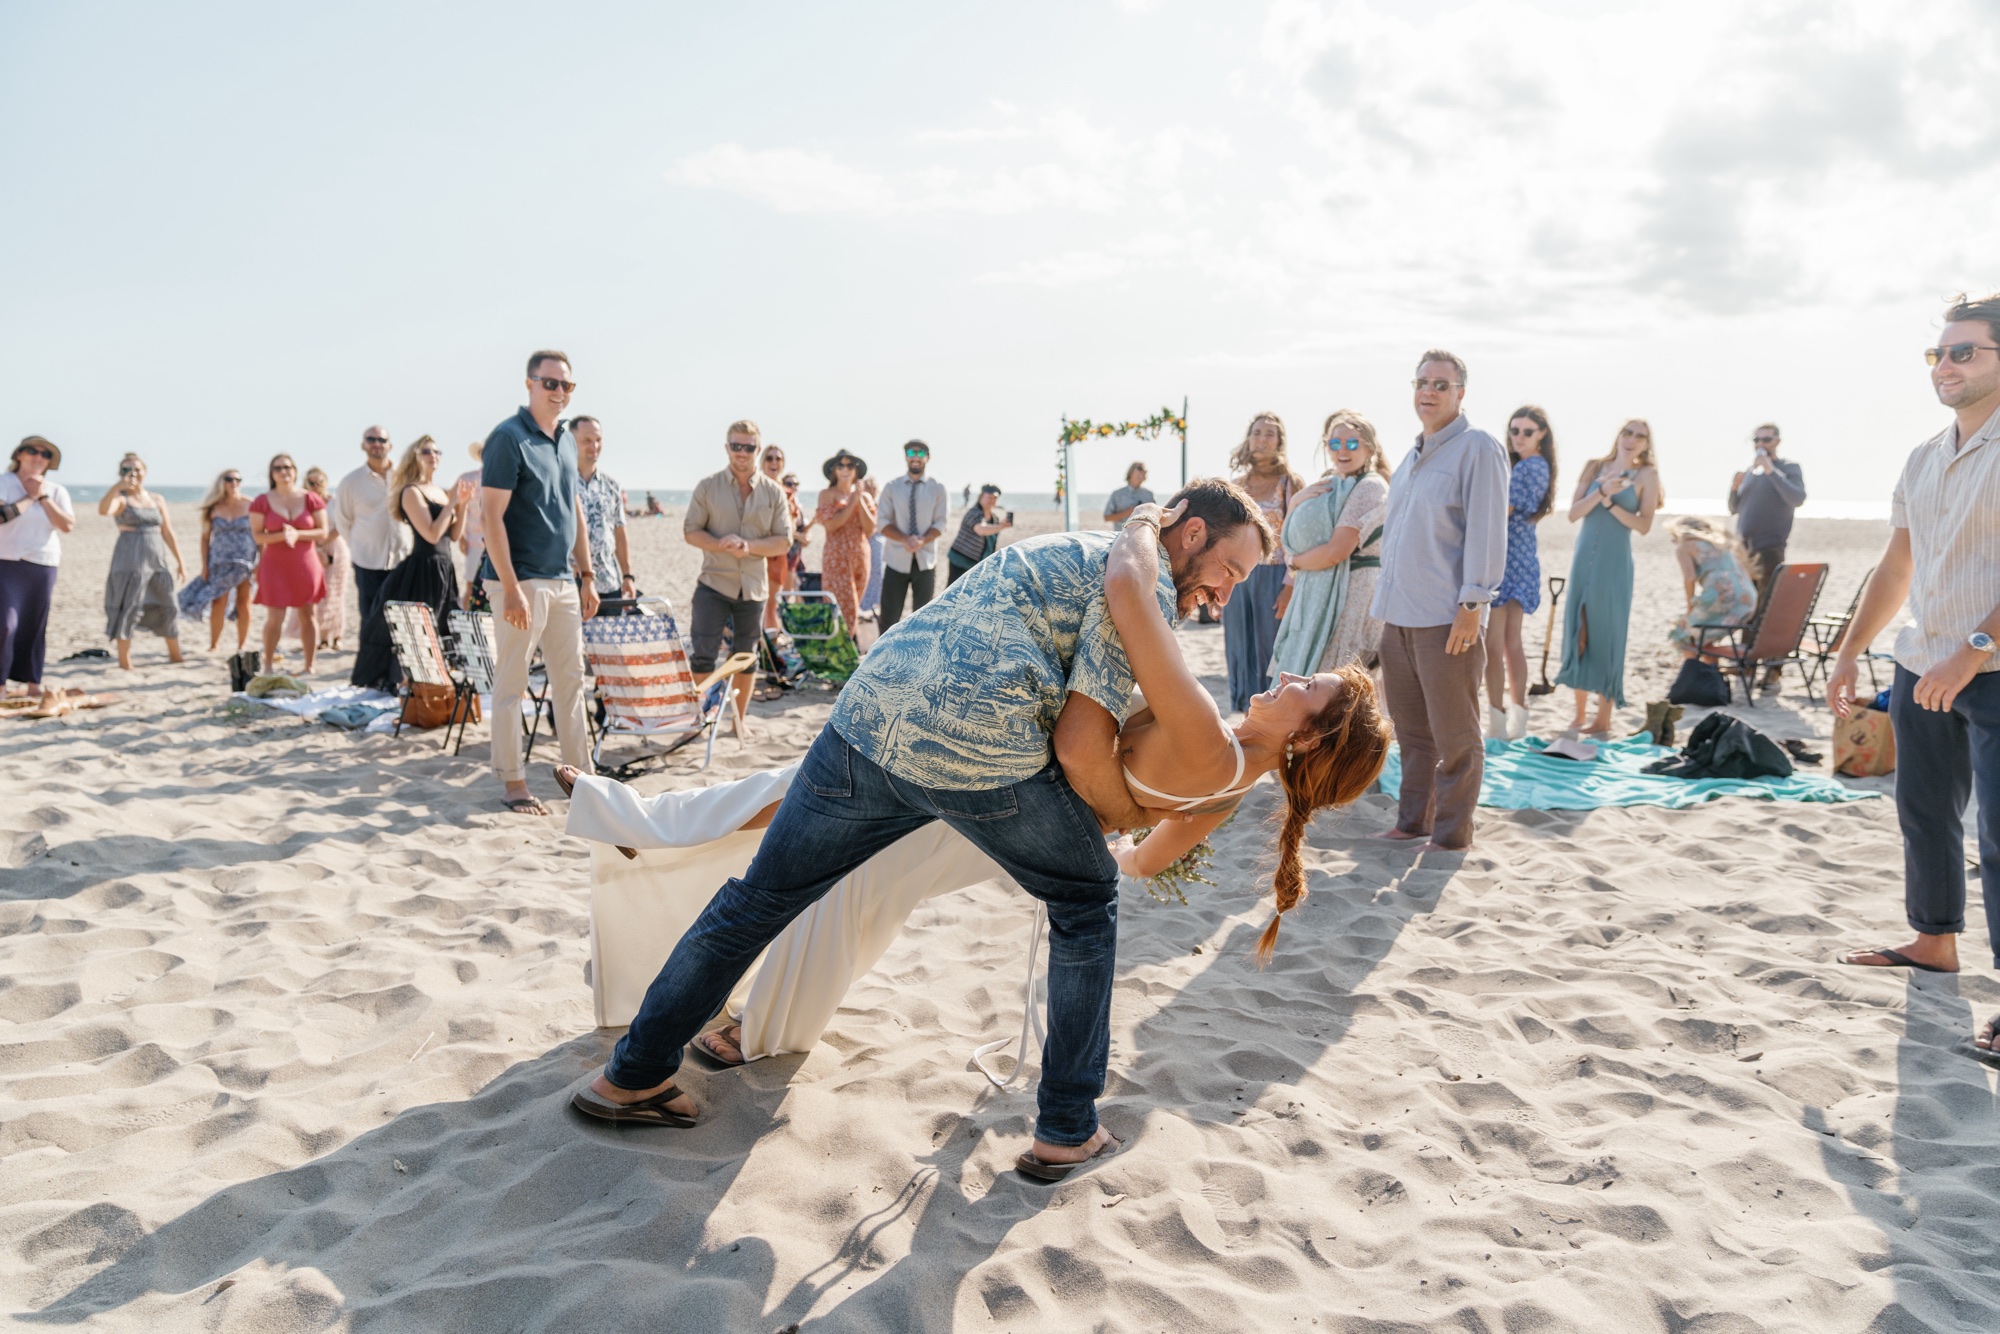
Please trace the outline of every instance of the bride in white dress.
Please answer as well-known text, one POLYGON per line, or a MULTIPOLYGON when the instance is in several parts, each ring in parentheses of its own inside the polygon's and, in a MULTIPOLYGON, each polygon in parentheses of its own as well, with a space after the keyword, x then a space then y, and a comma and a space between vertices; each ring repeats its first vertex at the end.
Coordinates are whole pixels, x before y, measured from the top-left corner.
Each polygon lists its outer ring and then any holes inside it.
MULTIPOLYGON (((1112 549, 1105 576, 1107 606, 1146 704, 1125 720, 1118 745, 1133 801, 1158 819, 1142 841, 1123 836, 1112 849, 1122 872, 1141 879, 1157 874, 1212 834, 1264 774, 1278 771, 1286 802, 1274 888, 1278 915, 1296 905, 1305 892, 1298 846, 1315 811, 1355 801, 1375 782, 1386 758, 1389 732, 1369 676, 1358 668, 1285 679, 1253 700, 1245 718, 1233 728, 1225 724, 1213 698, 1189 669, 1154 596, 1161 556, 1156 533, 1180 516, 1148 504, 1135 511, 1112 549)), ((556 778, 573 796, 566 831, 593 841, 593 983, 600 1026, 625 1025, 672 948, 722 882, 746 869, 797 766, 692 791, 644 797, 625 784, 559 767, 556 778)), ((942 821, 906 836, 838 883, 781 934, 731 997, 726 1025, 698 1036, 693 1046, 713 1064, 734 1065, 771 1055, 808 1050, 823 1032, 852 982, 874 967, 919 901, 1004 876, 1000 868, 942 821)), ((1258 943, 1259 957, 1268 957, 1279 930, 1276 915, 1258 943)))

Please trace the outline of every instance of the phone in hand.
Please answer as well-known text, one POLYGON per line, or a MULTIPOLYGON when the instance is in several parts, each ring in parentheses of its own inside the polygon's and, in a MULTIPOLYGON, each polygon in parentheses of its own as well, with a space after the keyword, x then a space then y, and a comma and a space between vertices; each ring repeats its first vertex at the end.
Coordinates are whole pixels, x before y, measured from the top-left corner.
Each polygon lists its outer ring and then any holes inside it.
POLYGON ((1006 523, 1011 526, 1015 521, 1015 512, 1011 510, 1006 512, 1006 523))

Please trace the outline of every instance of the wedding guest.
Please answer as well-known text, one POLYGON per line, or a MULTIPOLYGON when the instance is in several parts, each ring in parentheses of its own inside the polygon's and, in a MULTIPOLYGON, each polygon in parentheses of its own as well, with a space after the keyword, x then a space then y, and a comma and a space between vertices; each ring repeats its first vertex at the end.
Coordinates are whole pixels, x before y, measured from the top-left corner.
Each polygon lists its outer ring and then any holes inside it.
POLYGON ((361 623, 365 623, 380 599, 380 584, 409 551, 410 529, 395 521, 390 504, 391 443, 387 432, 377 425, 365 429, 362 441, 365 463, 342 479, 336 491, 331 518, 332 529, 341 533, 348 544, 361 623))
MULTIPOLYGON (((497 719, 518 719, 535 650, 540 648, 554 705, 554 723, 564 763, 586 773, 593 772, 585 704, 582 623, 594 615, 599 602, 580 496, 576 444, 561 414, 576 389, 568 356, 556 350, 537 350, 525 363, 529 403, 491 430, 482 449, 481 492, 485 556, 481 569, 488 598, 499 608, 494 620, 495 683, 492 715, 497 719)), ((546 816, 550 812, 527 788, 520 727, 492 726, 491 763, 503 786, 503 806, 516 814, 546 816)))
POLYGON ((450 493, 434 481, 443 452, 429 435, 420 436, 407 450, 391 477, 391 504, 399 522, 410 525, 415 535, 412 550, 384 580, 375 614, 362 623, 350 685, 394 691, 402 678, 385 609, 390 601, 426 604, 440 633, 447 627, 446 611, 458 602, 458 581, 452 557, 452 545, 462 531, 464 510, 474 498, 471 488, 462 481, 450 493))
MULTIPOLYGON (((869 575, 860 606, 862 621, 874 621, 879 613, 885 569, 884 539, 879 527, 869 540, 869 575)), ((876 505, 879 515, 879 488, 877 480, 871 477, 863 477, 862 489, 876 505)))
MULTIPOLYGON (((2000 969, 2000 394, 2000 293, 1978 299, 1961 298, 1947 311, 1938 346, 1925 349, 1935 396, 1954 416, 1947 428, 1910 453, 1892 493, 1890 539, 1843 640, 1826 689, 1834 710, 1844 718, 1853 710, 1859 659, 1907 601, 1909 621, 1896 635, 1890 709, 1896 754, 1895 799, 1904 848, 1905 910, 1913 941, 1850 951, 1843 963, 1955 974, 1960 968, 1957 939, 1965 928, 1967 857, 1963 825, 1969 799, 1977 791, 1977 861, 1992 961, 2000 969)), ((1972 1045, 1989 1062, 2000 1056, 2000 1014, 1983 1022, 1972 1045)))
POLYGON ((1472 426, 1462 412, 1467 375, 1464 361, 1446 350, 1424 352, 1413 380, 1414 407, 1424 430, 1391 478, 1380 579, 1371 612, 1384 622, 1380 664, 1384 691, 1404 758, 1397 821, 1383 837, 1408 841, 1428 836, 1433 849, 1460 850, 1472 845, 1484 757, 1477 695, 1484 667, 1483 622, 1505 569, 1507 456, 1492 435, 1472 426))
POLYGON ((1294 494, 1281 534, 1294 571, 1294 590, 1274 643, 1272 685, 1280 684, 1285 675, 1309 677, 1356 662, 1371 670, 1379 654, 1383 626, 1371 613, 1379 577, 1390 472, 1372 424, 1359 413, 1344 409, 1332 413, 1323 424, 1322 445, 1332 464, 1323 477, 1294 494))
POLYGON ((759 456, 759 466, 763 473, 778 484, 784 493, 792 540, 783 554, 767 558, 767 589, 763 625, 766 630, 782 629, 777 606, 782 593, 796 586, 793 575, 802 545, 801 529, 803 521, 797 497, 798 479, 786 472, 786 455, 780 446, 766 444, 759 456))
POLYGON ((1011 514, 997 508, 1002 489, 990 483, 982 487, 976 504, 969 506, 962 517, 959 530, 947 554, 948 570, 947 585, 954 582, 997 548, 999 534, 1014 526, 1011 514))
MULTIPOLYGON (((804 516, 798 499, 801 483, 797 474, 789 471, 780 478, 780 484, 785 493, 789 518, 792 525, 792 541, 787 553, 783 584, 778 593, 795 590, 799 587, 799 577, 804 569, 804 549, 810 537, 812 520, 804 516)), ((776 618, 778 597, 775 593, 767 600, 767 626, 776 618)), ((871 485, 864 488, 872 502, 875 493, 871 485)), ((871 534, 871 545, 879 540, 879 534, 871 534)))
MULTIPOLYGON (((1264 690, 1269 679, 1272 653, 1278 629, 1278 604, 1287 576, 1286 551, 1280 543, 1235 591, 1222 610, 1231 711, 1247 711, 1251 697, 1264 690)), ((1284 426, 1276 413, 1262 412, 1251 419, 1245 437, 1229 458, 1235 483, 1257 501, 1272 532, 1281 529, 1294 493, 1305 485, 1288 467, 1284 426)))
POLYGON ((569 428, 576 446, 580 494, 599 598, 632 598, 638 593, 627 540, 622 487, 599 467, 603 446, 602 424, 593 416, 581 415, 571 420, 569 428))
POLYGON ((929 446, 921 440, 911 440, 904 446, 907 473, 883 485, 879 506, 886 561, 879 616, 881 633, 886 634, 902 616, 907 593, 912 614, 925 606, 934 598, 938 540, 948 522, 948 494, 941 483, 925 475, 930 456, 929 446))
POLYGON ((1553 510, 1556 444, 1544 409, 1526 404, 1510 418, 1506 445, 1510 464, 1508 503, 1506 572, 1496 593, 1488 627, 1486 680, 1489 703, 1489 738, 1522 740, 1527 732, 1527 658, 1524 643, 1524 620, 1540 608, 1542 580, 1536 526, 1553 510))
POLYGON ((1755 452, 1751 467, 1733 476, 1727 503, 1730 514, 1737 516, 1737 533, 1747 551, 1760 597, 1766 591, 1772 574, 1783 563, 1796 511, 1807 498, 1800 464, 1778 457, 1780 431, 1774 423, 1765 423, 1754 430, 1752 440, 1755 452))
MULTIPOLYGON (((788 551, 793 531, 783 489, 755 465, 761 442, 757 424, 746 419, 733 422, 726 431, 727 467, 697 483, 683 519, 684 540, 703 552, 702 568, 692 600, 689 661, 697 678, 715 669, 727 628, 734 652, 755 652, 768 592, 768 558, 788 551)), ((739 719, 748 706, 754 686, 754 671, 736 676, 736 708, 739 719)))
POLYGON ((860 598, 867 581, 867 541, 876 528, 877 516, 872 500, 858 484, 866 472, 866 463, 845 449, 823 463, 823 474, 830 484, 819 492, 813 521, 825 534, 822 556, 822 589, 833 596, 851 636, 858 634, 860 598))
POLYGON ((1562 668, 1555 683, 1573 688, 1576 712, 1570 730, 1601 740, 1609 736, 1613 708, 1624 706, 1624 668, 1634 580, 1631 534, 1647 534, 1663 496, 1648 422, 1634 417, 1622 426, 1611 453, 1585 464, 1567 517, 1583 525, 1574 549, 1568 585, 1569 601, 1565 612, 1562 668), (1591 697, 1598 699, 1595 719, 1585 728, 1591 697))
POLYGON ((333 524, 332 496, 329 477, 323 469, 312 467, 306 471, 305 488, 329 504, 323 516, 327 521, 327 535, 316 544, 320 558, 327 591, 316 612, 319 648, 323 650, 340 650, 344 638, 346 619, 346 595, 352 579, 350 550, 344 537, 333 524))
POLYGON ((60 536, 75 529, 75 513, 67 489, 46 476, 61 465, 61 450, 41 435, 29 435, 15 447, 6 473, 0 473, 0 512, 10 515, 0 526, 0 664, 10 695, 16 683, 39 692, 44 671, 46 630, 60 563, 60 536))
POLYGON ((1155 502, 1154 494, 1145 485, 1148 475, 1146 467, 1142 461, 1134 461, 1128 468, 1125 478, 1125 485, 1111 493, 1104 510, 1104 519, 1113 526, 1121 525, 1139 504, 1155 502))
POLYGON ((461 602, 466 609, 489 611, 480 579, 480 570, 484 557, 483 521, 485 512, 477 494, 481 484, 484 441, 472 441, 467 450, 475 466, 457 478, 454 487, 469 486, 474 494, 465 508, 465 522, 457 544, 463 559, 463 575, 461 581, 461 602))
POLYGON ((209 652, 218 650, 226 619, 233 613, 237 625, 236 652, 244 651, 250 629, 253 582, 257 558, 249 501, 242 493, 242 473, 232 468, 221 473, 197 508, 200 524, 200 574, 183 586, 178 599, 179 613, 191 617, 208 616, 210 632, 209 652))
POLYGON ((1700 637, 1693 625, 1747 625, 1755 614, 1758 595, 1743 547, 1734 535, 1701 516, 1683 516, 1668 522, 1665 531, 1673 546, 1682 575, 1687 609, 1667 634, 1684 659, 1696 656, 1700 637))
POLYGON ((304 674, 310 674, 315 666, 318 643, 316 606, 325 596, 324 570, 315 544, 326 535, 326 504, 318 495, 298 485, 298 468, 290 455, 280 453, 271 459, 267 471, 268 490, 250 503, 254 539, 260 549, 255 603, 266 608, 262 658, 266 672, 277 670, 280 645, 287 609, 298 608, 304 674))
POLYGON ((185 580, 185 569, 164 498, 145 490, 146 465, 137 454, 127 452, 120 464, 118 485, 108 490, 99 503, 99 514, 114 517, 119 533, 105 584, 106 636, 115 641, 120 668, 131 669, 131 642, 137 629, 160 634, 173 664, 183 661, 179 643, 176 585, 185 580))

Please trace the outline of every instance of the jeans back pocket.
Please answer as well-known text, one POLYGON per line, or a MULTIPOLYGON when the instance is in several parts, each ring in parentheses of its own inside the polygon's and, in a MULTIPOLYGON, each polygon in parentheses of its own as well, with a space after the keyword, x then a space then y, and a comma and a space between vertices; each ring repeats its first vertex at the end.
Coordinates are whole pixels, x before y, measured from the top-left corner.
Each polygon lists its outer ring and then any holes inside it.
POLYGON ((853 794, 853 785, 850 744, 830 727, 824 727, 809 750, 800 767, 797 780, 817 795, 830 798, 850 798, 853 794))

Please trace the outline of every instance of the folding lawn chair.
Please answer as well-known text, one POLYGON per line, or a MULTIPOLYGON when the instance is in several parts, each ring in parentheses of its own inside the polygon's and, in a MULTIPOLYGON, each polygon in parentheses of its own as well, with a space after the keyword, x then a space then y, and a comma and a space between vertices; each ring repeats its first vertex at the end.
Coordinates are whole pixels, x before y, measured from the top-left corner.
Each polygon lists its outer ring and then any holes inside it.
POLYGON ((799 591, 781 593, 779 605, 780 620, 807 670, 820 680, 836 684, 846 682, 858 668, 859 650, 848 630, 833 595, 822 592, 799 591))
MULTIPOLYGON (((1864 575, 1844 613, 1828 617, 1815 616, 1808 619, 1808 631, 1814 643, 1803 652, 1809 660, 1807 678, 1809 688, 1814 684, 1813 677, 1817 674, 1822 680, 1830 679, 1831 663, 1842 650, 1850 626, 1865 594, 1874 571, 1872 567, 1864 575)), ((1893 661, 1893 654, 1876 653, 1871 647, 1864 646, 1856 658, 1865 663, 1870 675, 1871 689, 1879 692, 1880 688, 1876 665, 1878 661, 1893 661)))
POLYGON ((593 754, 593 765, 606 772, 603 756, 607 744, 619 738, 672 738, 663 750, 645 750, 611 767, 611 772, 626 773, 645 760, 665 756, 706 735, 707 747, 702 769, 711 762, 718 723, 725 709, 733 706, 732 680, 744 671, 755 672, 756 658, 752 652, 737 652, 697 682, 671 606, 664 596, 641 599, 641 615, 594 618, 583 623, 584 647, 605 714, 593 754))
POLYGON ((471 712, 474 692, 464 677, 452 673, 429 606, 424 603, 392 600, 384 602, 383 611, 402 678, 397 693, 400 705, 394 733, 399 738, 408 700, 417 693, 415 687, 420 684, 451 690, 453 696, 451 713, 445 729, 444 744, 450 745, 451 727, 471 712))
MULTIPOLYGON (((496 661, 493 645, 493 620, 491 612, 454 609, 449 615, 466 681, 473 694, 495 695, 496 661)), ((531 759, 543 711, 548 710, 553 732, 554 722, 553 711, 548 702, 549 684, 544 670, 533 667, 530 672, 527 698, 532 706, 532 723, 524 718, 519 723, 527 737, 524 760, 531 759)), ((462 750, 467 715, 459 718, 459 738, 455 755, 462 750)))
POLYGON ((1747 703, 1755 704, 1756 679, 1760 669, 1799 668, 1810 689, 1809 665, 1801 647, 1829 568, 1826 564, 1781 564, 1771 577, 1764 603, 1750 622, 1742 625, 1698 624, 1689 627, 1698 632, 1697 650, 1700 655, 1717 659, 1726 676, 1733 672, 1741 679, 1747 703))

